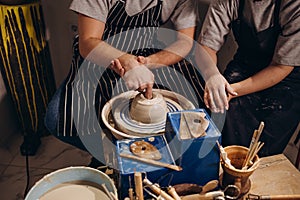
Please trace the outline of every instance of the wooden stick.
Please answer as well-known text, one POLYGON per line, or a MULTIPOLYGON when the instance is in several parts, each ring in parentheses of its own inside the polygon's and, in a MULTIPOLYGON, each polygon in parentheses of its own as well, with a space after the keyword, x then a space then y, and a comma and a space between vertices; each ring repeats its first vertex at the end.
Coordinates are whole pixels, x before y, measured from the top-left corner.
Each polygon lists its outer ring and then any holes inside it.
POLYGON ((223 147, 222 147, 218 141, 216 141, 217 144, 219 148, 220 152, 221 159, 222 159, 224 163, 228 165, 229 168, 234 168, 232 169, 236 168, 231 164, 231 160, 227 157, 227 154, 223 147))
POLYGON ((155 165, 157 166, 164 167, 178 171, 180 171, 183 169, 179 166, 170 164, 161 162, 159 161, 149 159, 136 156, 128 154, 122 153, 120 153, 120 156, 126 158, 142 162, 149 164, 155 165))
POLYGON ((181 200, 180 196, 178 195, 174 187, 170 186, 167 188, 168 193, 175 199, 173 200, 181 200))
POLYGON ((249 164, 249 161, 250 163, 256 154, 257 150, 261 143, 262 142, 258 142, 254 144, 251 150, 251 154, 250 152, 248 162, 247 164, 249 164))
POLYGON ((131 180, 131 176, 129 176, 129 187, 128 192, 129 198, 130 200, 134 200, 134 196, 133 191, 131 180))
POLYGON ((260 160, 260 159, 255 162, 253 164, 249 169, 249 170, 253 169, 259 164, 260 160))
MULTIPOLYGON (((256 147, 253 154, 251 155, 248 161, 248 164, 244 167, 241 169, 247 169, 248 165, 252 164, 252 161, 257 154, 258 154, 259 150, 263 147, 264 143, 262 143, 258 142, 256 145, 256 147)), ((252 166, 251 167, 252 169, 252 166)))
POLYGON ((258 130, 254 130, 251 141, 249 146, 248 151, 242 165, 242 169, 246 166, 248 161, 249 155, 251 151, 256 140, 258 134, 258 130))
POLYGON ((264 122, 261 122, 259 126, 258 132, 261 134, 263 130, 264 126, 264 122))
POLYGON ((157 195, 161 195, 161 197, 162 197, 166 200, 174 200, 170 195, 165 192, 166 191, 161 190, 159 186, 156 185, 158 184, 154 184, 149 180, 145 178, 143 181, 143 183, 147 186, 157 195))
POLYGON ((254 158, 258 153, 262 147, 263 147, 264 143, 260 143, 259 141, 257 148, 255 150, 254 154, 251 156, 249 161, 252 161, 254 158))
POLYGON ((260 138, 261 135, 264 127, 264 122, 261 122, 259 127, 257 135, 255 141, 256 144, 260 138))
POLYGON ((245 159, 243 163, 242 169, 244 170, 247 169, 248 164, 249 166, 250 157, 254 154, 255 150, 257 147, 258 143, 256 142, 254 142, 251 149, 249 149, 245 159))
POLYGON ((213 190, 218 187, 219 183, 219 181, 217 180, 212 180, 208 182, 202 187, 202 192, 201 190, 200 194, 204 194, 208 192, 213 190))
POLYGON ((129 198, 130 200, 134 200, 133 190, 134 189, 130 187, 128 190, 129 198))
POLYGON ((205 194, 193 194, 184 196, 183 195, 181 199, 184 200, 213 200, 217 198, 218 197, 222 199, 224 199, 224 192, 220 191, 211 191, 213 192, 209 192, 205 194))
POLYGON ((262 142, 258 147, 256 150, 255 154, 257 154, 263 146, 264 144, 264 142, 262 142))
POLYGON ((260 199, 264 200, 262 199, 267 200, 267 199, 270 200, 297 200, 295 199, 299 200, 300 198, 300 194, 292 194, 288 195, 262 195, 261 194, 260 199))
POLYGON ((256 129, 253 134, 249 148, 249 150, 243 163, 242 168, 243 169, 245 169, 249 164, 249 163, 253 158, 251 160, 251 157, 254 157, 256 155, 255 151, 256 153, 259 143, 258 145, 258 141, 260 137, 264 127, 264 122, 261 122, 257 131, 256 129))
POLYGON ((256 139, 258 134, 258 130, 255 130, 252 137, 249 147, 249 151, 251 149, 256 139))
POLYGON ((134 175, 135 190, 136 198, 139 200, 144 200, 143 190, 142 175, 140 172, 135 172, 134 175))

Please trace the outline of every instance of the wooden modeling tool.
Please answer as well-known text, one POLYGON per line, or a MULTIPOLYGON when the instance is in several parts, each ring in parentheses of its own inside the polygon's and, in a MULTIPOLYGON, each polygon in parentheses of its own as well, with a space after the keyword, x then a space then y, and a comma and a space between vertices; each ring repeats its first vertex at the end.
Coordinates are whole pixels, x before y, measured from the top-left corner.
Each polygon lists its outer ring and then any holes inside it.
POLYGON ((134 200, 133 188, 132 187, 131 176, 129 176, 129 187, 128 192, 129 198, 130 200, 134 200))
POLYGON ((281 195, 261 195, 249 194, 246 199, 247 200, 300 200, 300 194, 281 195))
POLYGON ((140 172, 135 172, 134 174, 135 190, 136 198, 139 200, 144 200, 143 190, 142 175, 140 172))
POLYGON ((257 131, 256 129, 254 132, 250 143, 248 152, 244 160, 242 167, 243 170, 247 170, 249 166, 251 166, 253 163, 253 161, 252 161, 255 157, 264 144, 264 143, 259 142, 260 137, 264 127, 264 122, 261 122, 257 131))
POLYGON ((121 153, 120 154, 121 157, 130 159, 142 162, 153 165, 157 166, 164 167, 177 171, 181 171, 183 169, 179 166, 170 164, 154 160, 140 157, 129 154, 121 153))
POLYGON ((208 192, 213 190, 218 187, 219 183, 219 181, 217 180, 212 180, 208 182, 202 187, 202 192, 201 190, 200 194, 204 194, 208 192))
POLYGON ((167 188, 167 192, 172 196, 174 200, 181 200, 180 196, 179 196, 174 187, 170 186, 167 188))
POLYGON ((156 195, 160 195, 162 197, 166 200, 174 200, 172 196, 171 196, 160 188, 158 184, 154 184, 149 180, 146 178, 145 179, 144 177, 143 182, 145 185, 146 186, 150 188, 156 195))
POLYGON ((222 147, 218 141, 216 141, 217 144, 220 151, 220 154, 221 158, 225 164, 228 164, 226 165, 230 168, 235 168, 231 163, 231 161, 228 157, 226 152, 223 147, 222 147))
POLYGON ((182 200, 214 200, 221 197, 224 197, 224 193, 221 191, 211 191, 213 192, 209 192, 205 194, 195 194, 184 196, 181 197, 182 200))
POLYGON ((185 139, 198 138, 206 135, 206 132, 205 132, 209 125, 209 121, 206 119, 205 118, 206 114, 202 112, 188 112, 186 111, 181 113, 180 124, 179 130, 179 134, 181 139, 185 139))

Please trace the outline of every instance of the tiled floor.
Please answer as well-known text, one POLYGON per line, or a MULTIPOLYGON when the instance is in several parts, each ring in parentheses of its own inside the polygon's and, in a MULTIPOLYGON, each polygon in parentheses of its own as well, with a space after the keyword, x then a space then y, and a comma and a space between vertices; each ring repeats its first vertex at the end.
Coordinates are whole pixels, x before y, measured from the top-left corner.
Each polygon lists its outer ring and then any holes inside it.
MULTIPOLYGON (((30 172, 29 170, 30 177, 29 188, 33 186, 35 182, 42 178, 45 175, 58 169, 71 166, 86 166, 90 161, 91 156, 87 153, 77 149, 58 140, 52 136, 42 137, 42 144, 37 153, 36 156, 29 157, 30 172)), ((15 135, 4 147, 0 147, 0 172, 1 176, 0 181, 0 186, 1 200, 19 200, 24 199, 23 197, 27 179, 26 172, 26 158, 20 154, 19 147, 22 142, 22 135, 15 135)))
MULTIPOLYGON (((62 142, 51 136, 42 137, 42 144, 38 151, 36 156, 29 157, 30 173, 30 180, 29 189, 33 186, 35 182, 42 178, 45 175, 58 169, 71 166, 86 166, 90 161, 90 155, 62 142)), ((0 188, 1 200, 18 200, 23 199, 23 196, 26 185, 27 178, 26 177, 26 162, 25 157, 20 155, 19 151, 19 147, 22 142, 22 135, 16 135, 4 146, 0 147, 0 172, 1 176, 0 181, 0 188)), ((290 142, 285 151, 285 154, 294 164, 298 150, 297 146, 290 142)), ((294 141, 294 136, 290 141, 294 141)))

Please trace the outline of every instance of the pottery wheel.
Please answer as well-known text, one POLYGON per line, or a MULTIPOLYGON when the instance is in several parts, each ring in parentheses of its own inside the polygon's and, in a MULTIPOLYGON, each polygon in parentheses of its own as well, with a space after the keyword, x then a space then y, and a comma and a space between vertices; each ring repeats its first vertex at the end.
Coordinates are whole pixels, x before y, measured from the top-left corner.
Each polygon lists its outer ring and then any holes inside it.
MULTIPOLYGON (((130 104, 134 98, 139 92, 135 91, 129 91, 120 94, 114 97, 104 105, 101 114, 102 119, 107 128, 108 128, 117 139, 128 138, 135 138, 148 136, 160 134, 165 131, 165 121, 159 123, 147 124, 142 123, 136 121, 131 118, 129 114, 130 104)), ((170 91, 159 89, 153 89, 153 91, 159 92, 164 98, 167 104, 168 113, 169 112, 184 110, 190 110, 195 109, 195 106, 187 99, 183 96, 179 94, 170 91)))
MULTIPOLYGON (((119 101, 117 106, 116 108, 112 110, 112 115, 114 119, 116 125, 118 129, 126 133, 136 135, 141 135, 139 134, 147 135, 151 134, 151 135, 160 133, 164 131, 165 129, 165 120, 158 123, 149 123, 151 124, 139 122, 131 118, 129 112, 132 99, 129 100, 131 101, 119 101)), ((182 110, 182 108, 179 104, 172 100, 167 98, 164 98, 167 104, 167 106, 168 112, 172 112, 182 110)))

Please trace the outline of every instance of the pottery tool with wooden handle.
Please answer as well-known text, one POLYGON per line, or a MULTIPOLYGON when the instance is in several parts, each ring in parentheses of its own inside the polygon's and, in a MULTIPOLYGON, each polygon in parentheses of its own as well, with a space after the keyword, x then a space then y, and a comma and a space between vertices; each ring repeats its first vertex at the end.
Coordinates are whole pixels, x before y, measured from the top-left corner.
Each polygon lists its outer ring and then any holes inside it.
POLYGON ((167 192, 175 199, 173 200, 181 200, 180 196, 179 196, 174 187, 170 186, 167 188, 167 192))
POLYGON ((180 171, 183 169, 179 166, 170 164, 154 160, 140 157, 129 154, 121 153, 120 154, 121 157, 130 159, 142 162, 153 165, 157 166, 164 167, 175 170, 176 171, 180 171))
POLYGON ((249 166, 253 164, 252 159, 256 156, 258 152, 262 147, 265 144, 260 142, 259 141, 260 137, 262 133, 264 126, 264 122, 261 122, 257 131, 256 129, 254 132, 250 143, 248 152, 244 160, 242 167, 243 170, 247 170, 249 166))
POLYGON ((196 194, 184 196, 181 197, 182 200, 214 200, 218 197, 224 197, 224 193, 221 191, 211 191, 213 192, 209 192, 205 194, 196 194))
POLYGON ((300 200, 300 194, 281 195, 261 195, 249 194, 246 199, 249 200, 300 200))
POLYGON ((146 186, 150 188, 156 195, 160 195, 162 197, 166 200, 174 200, 172 196, 171 196, 160 188, 157 184, 153 184, 151 181, 146 178, 145 179, 144 177, 143 182, 145 185, 146 186))
POLYGON ((143 190, 142 175, 140 172, 135 172, 134 175, 135 190, 136 198, 139 200, 144 200, 143 190))
POLYGON ((133 191, 131 180, 131 176, 127 177, 129 178, 129 187, 128 192, 129 198, 130 200, 134 200, 134 196, 133 191))

